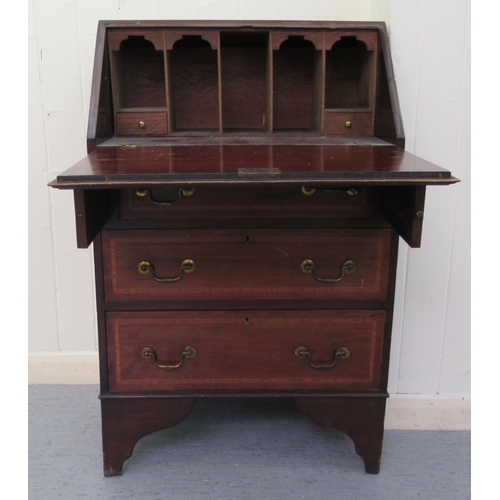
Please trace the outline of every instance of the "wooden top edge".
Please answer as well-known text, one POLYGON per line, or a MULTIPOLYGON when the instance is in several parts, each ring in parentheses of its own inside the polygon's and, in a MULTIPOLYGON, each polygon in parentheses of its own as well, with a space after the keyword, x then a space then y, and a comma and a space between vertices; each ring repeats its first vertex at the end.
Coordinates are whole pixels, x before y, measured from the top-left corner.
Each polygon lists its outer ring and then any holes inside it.
POLYGON ((386 23, 382 21, 318 21, 299 21, 275 20, 271 21, 253 20, 133 20, 100 20, 98 25, 107 28, 175 28, 180 27, 187 28, 191 27, 196 28, 200 27, 217 29, 220 28, 263 28, 286 29, 292 28, 325 29, 336 29, 351 28, 374 29, 386 31, 386 23))
POLYGON ((354 398, 386 398, 390 397, 387 391, 363 391, 355 392, 351 391, 315 390, 296 390, 280 391, 261 389, 263 390, 250 390, 240 391, 217 390, 197 390, 175 391, 139 391, 131 393, 109 392, 101 392, 98 397, 100 400, 123 399, 149 399, 156 398, 160 399, 186 397, 241 397, 243 393, 245 397, 261 397, 265 396, 280 397, 299 397, 303 398, 324 396, 340 398, 345 397, 354 398))
POLYGON ((82 180, 68 181, 56 179, 50 182, 47 186, 59 189, 120 189, 138 187, 184 186, 211 185, 285 185, 296 184, 300 185, 311 184, 318 186, 343 186, 347 185, 380 186, 429 185, 450 185, 461 181, 453 176, 446 178, 395 179, 382 178, 366 179, 353 178, 331 179, 249 179, 227 178, 223 179, 209 178, 198 178, 193 175, 191 179, 187 177, 183 179, 147 180, 146 179, 126 180, 82 180))

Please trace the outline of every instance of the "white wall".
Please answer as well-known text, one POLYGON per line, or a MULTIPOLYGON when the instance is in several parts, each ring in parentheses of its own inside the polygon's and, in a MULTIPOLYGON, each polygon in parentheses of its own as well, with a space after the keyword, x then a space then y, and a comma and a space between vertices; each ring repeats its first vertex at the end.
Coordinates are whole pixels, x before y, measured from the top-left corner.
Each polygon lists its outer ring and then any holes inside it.
POLYGON ((96 327, 91 250, 76 250, 72 192, 48 189, 46 183, 85 155, 85 139, 97 20, 104 19, 190 19, 367 20, 385 21, 388 26, 408 150, 451 171, 463 181, 455 186, 428 188, 422 248, 409 250, 402 241, 400 253, 389 387, 390 393, 450 396, 458 398, 470 396, 470 0, 347 0, 343 1, 227 0, 29 0, 29 347, 33 370, 30 382, 56 381, 95 382, 97 364, 89 369, 89 360, 96 360, 96 327), (63 358, 61 365, 70 366, 70 373, 56 367, 63 358))
POLYGON ((396 0, 391 3, 390 39, 406 135, 406 149, 453 172, 462 182, 450 188, 429 187, 427 191, 424 230, 421 249, 401 248, 398 285, 399 289, 391 370, 391 387, 394 392, 453 395, 470 394, 470 168, 471 157, 470 140, 470 2, 451 0, 423 0, 411 2, 396 0))

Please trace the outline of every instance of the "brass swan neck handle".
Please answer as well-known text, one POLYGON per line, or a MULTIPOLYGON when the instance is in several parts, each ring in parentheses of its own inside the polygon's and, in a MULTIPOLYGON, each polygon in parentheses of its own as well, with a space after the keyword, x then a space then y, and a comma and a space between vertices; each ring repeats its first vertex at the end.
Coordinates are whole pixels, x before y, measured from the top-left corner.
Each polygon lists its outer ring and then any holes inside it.
POLYGON ((161 363, 157 359, 155 350, 152 347, 146 346, 140 350, 140 356, 144 359, 148 360, 152 360, 157 367, 161 369, 176 369, 182 366, 185 359, 190 359, 194 358, 197 354, 197 349, 191 346, 186 346, 181 353, 181 359, 178 363, 172 364, 161 363))
POLYGON ((338 360, 344 360, 350 358, 350 350, 346 347, 341 347, 335 350, 333 359, 334 360, 327 364, 313 364, 311 360, 312 353, 306 346, 300 346, 295 349, 294 355, 298 357, 307 359, 310 367, 316 369, 320 370, 333 368, 337 363, 338 360))
POLYGON ((344 192, 349 195, 354 196, 359 193, 359 188, 355 187, 351 187, 329 188, 321 188, 306 186, 302 186, 301 190, 303 194, 308 195, 308 196, 313 194, 317 191, 332 192, 344 192))
POLYGON ((305 259, 301 264, 301 268, 304 273, 314 274, 312 275, 317 281, 327 283, 335 283, 340 281, 344 278, 346 274, 350 274, 354 273, 357 267, 356 263, 352 260, 348 260, 343 263, 341 269, 341 273, 340 277, 336 278, 322 278, 318 277, 316 267, 313 261, 309 259, 305 259))
POLYGON ((193 195, 195 191, 195 188, 180 188, 178 191, 178 195, 177 199, 170 201, 160 201, 153 198, 149 189, 136 189, 136 195, 140 197, 147 197, 151 203, 156 205, 167 206, 175 205, 181 200, 183 196, 187 197, 193 195))
POLYGON ((157 281, 163 283, 167 283, 179 281, 183 277, 184 273, 190 273, 194 272, 195 268, 195 264, 193 260, 189 259, 185 259, 181 264, 180 268, 180 272, 178 276, 173 278, 162 278, 155 276, 154 265, 148 261, 142 261, 138 264, 137 268, 139 273, 145 275, 150 274, 157 281))

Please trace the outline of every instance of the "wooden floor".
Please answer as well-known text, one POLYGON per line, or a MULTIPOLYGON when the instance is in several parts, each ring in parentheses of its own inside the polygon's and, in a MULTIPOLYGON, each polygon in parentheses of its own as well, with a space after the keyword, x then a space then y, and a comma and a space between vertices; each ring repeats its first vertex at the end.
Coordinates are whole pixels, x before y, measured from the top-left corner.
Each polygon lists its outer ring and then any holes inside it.
POLYGON ((458 500, 470 498, 470 432, 444 431, 386 431, 380 475, 365 475, 362 460, 355 453, 352 441, 343 434, 315 426, 299 413, 291 400, 198 400, 191 416, 177 427, 148 436, 139 441, 131 458, 125 462, 122 476, 103 478, 98 390, 97 386, 38 385, 29 387, 29 498, 33 500, 77 499, 94 500, 120 499, 164 500, 292 500, 296 499, 347 500, 458 500))

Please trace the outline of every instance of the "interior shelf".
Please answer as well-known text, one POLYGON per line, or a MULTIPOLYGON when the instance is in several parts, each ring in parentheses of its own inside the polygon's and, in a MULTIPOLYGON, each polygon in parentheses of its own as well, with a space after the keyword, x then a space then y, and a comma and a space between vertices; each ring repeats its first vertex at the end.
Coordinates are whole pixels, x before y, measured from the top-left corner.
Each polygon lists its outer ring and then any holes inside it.
POLYGON ((376 125, 376 89, 386 84, 377 75, 378 59, 376 31, 331 30, 327 31, 226 29, 218 30, 204 29, 198 30, 115 30, 110 39, 110 58, 115 130, 117 136, 193 135, 198 136, 228 135, 241 136, 278 135, 372 136, 376 125))
POLYGON ((219 99, 217 51, 213 49, 209 41, 203 39, 201 35, 183 35, 181 39, 175 42, 172 49, 168 51, 169 71, 169 93, 171 97, 170 123, 172 131, 190 131, 194 130, 205 131, 219 131, 219 99))
POLYGON ((121 42, 118 50, 113 52, 113 58, 115 107, 121 110, 133 108, 148 108, 153 109, 166 108, 166 97, 164 55, 163 49, 157 50, 154 43, 150 41, 144 36, 136 36, 130 35, 121 42))
POLYGON ((373 101, 372 97, 373 79, 373 52, 367 50, 366 44, 353 36, 343 37, 330 48, 326 53, 325 84, 325 108, 371 108, 373 101))
POLYGON ((222 121, 224 132, 246 131, 268 131, 268 124, 269 104, 267 83, 268 81, 269 65, 267 57, 269 34, 265 32, 250 33, 246 32, 220 32, 221 56, 222 121))
POLYGON ((317 50, 313 43, 302 36, 295 36, 291 35, 280 45, 279 50, 273 50, 273 130, 300 130, 309 131, 318 130, 320 126, 318 101, 321 95, 322 80, 321 76, 322 70, 322 51, 317 50))

